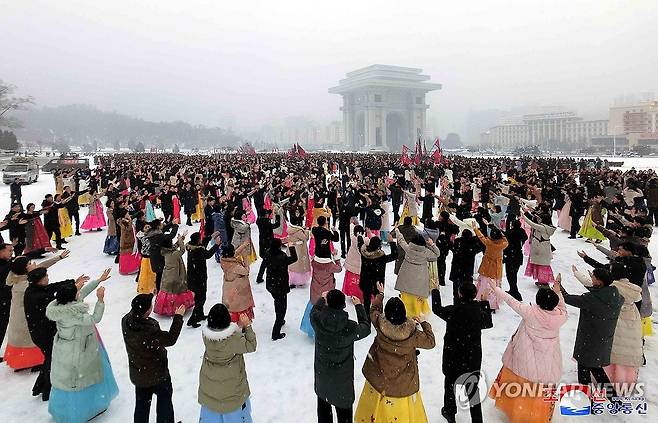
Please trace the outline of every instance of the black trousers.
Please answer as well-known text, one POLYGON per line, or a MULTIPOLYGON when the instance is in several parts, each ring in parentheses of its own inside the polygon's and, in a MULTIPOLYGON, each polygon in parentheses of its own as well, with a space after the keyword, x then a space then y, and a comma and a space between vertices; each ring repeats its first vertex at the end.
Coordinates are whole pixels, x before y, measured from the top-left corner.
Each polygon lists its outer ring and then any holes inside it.
POLYGON ((187 213, 187 212, 185 213, 187 218, 186 223, 187 226, 192 226, 192 222, 191 219, 192 213, 187 213))
POLYGON ((59 225, 55 225, 51 226, 49 225, 45 227, 49 239, 52 239, 53 234, 55 235, 56 245, 57 248, 61 248, 62 244, 61 232, 60 229, 59 225))
POLYGON ((437 264, 439 283, 441 286, 445 286, 446 263, 446 257, 445 255, 441 255, 437 260, 437 264))
POLYGON ((571 216, 571 225, 570 236, 572 237, 576 237, 580 229, 580 222, 579 224, 580 215, 576 216, 571 216))
POLYGON ((268 255, 270 254, 261 254, 262 258, 262 259, 257 276, 256 280, 262 282, 265 274, 266 269, 268 265, 268 255))
POLYGON ((156 273, 156 289, 158 293, 160 290, 161 283, 162 277, 162 271, 158 272, 154 272, 156 273))
POLYGON ((507 278, 511 293, 519 293, 517 281, 518 281, 518 271, 520 267, 520 264, 516 263, 505 262, 505 266, 506 278, 507 278))
POLYGON ((375 292, 375 286, 371 286, 368 282, 367 284, 358 284, 363 294, 363 304, 366 311, 366 315, 370 320, 371 299, 375 292))
POLYGON ((156 423, 174 423, 174 412, 172 400, 173 390, 170 378, 165 381, 152 387, 142 388, 144 387, 135 387, 136 401, 134 413, 134 423, 148 423, 151 404, 153 395, 157 395, 156 416, 156 423))
POLYGON ((657 226, 658 226, 658 208, 649 208, 648 211, 648 216, 651 221, 653 221, 654 225, 657 226))
POLYGON ((69 212, 70 218, 72 223, 74 219, 75 221, 75 234, 79 234, 80 221, 79 212, 78 210, 77 210, 73 212, 69 212))
POLYGON ((52 351, 54 339, 46 340, 41 339, 36 341, 32 339, 35 344, 41 351, 44 356, 44 361, 41 366, 39 374, 33 387, 33 394, 45 394, 48 398, 51 388, 51 383, 50 376, 52 357, 52 351))
POLYGON ((162 208, 162 211, 164 215, 164 218, 165 222, 169 222, 172 220, 173 214, 173 209, 166 208, 162 208))
MULTIPOLYGON (((470 413, 472 422, 477 423, 482 422, 482 416, 478 385, 479 379, 479 374, 476 372, 473 377, 468 378, 464 388, 469 399, 470 413)), ((457 413, 455 390, 455 383, 458 375, 446 375, 444 381, 444 402, 443 407, 446 414, 453 415, 457 413)))
MULTIPOLYGON (((317 407, 318 423, 333 423, 333 414, 332 405, 328 403, 322 399, 318 397, 317 400, 317 407)), ((337 423, 352 423, 353 419, 353 415, 352 408, 346 409, 334 407, 336 409, 337 419, 337 423)))
POLYGON ((344 256, 346 255, 351 245, 351 237, 349 231, 349 227, 339 226, 339 232, 341 248, 341 255, 344 256))
POLYGON ((275 320, 272 331, 272 338, 278 337, 281 333, 281 330, 284 324, 287 310, 287 294, 280 294, 276 295, 272 294, 273 300, 274 300, 275 320))
POLYGON ((3 342, 5 337, 9 319, 10 314, 10 310, 12 295, 12 291, 11 286, 4 286, 0 287, 0 347, 3 342))
POLYGON ((190 317, 187 323, 197 323, 203 320, 205 316, 204 311, 204 306, 206 301, 207 291, 207 281, 193 281, 193 283, 188 283, 188 287, 194 294, 194 308, 190 317))
POLYGON ((606 389, 606 395, 609 400, 613 400, 611 399, 618 396, 616 391, 612 385, 607 375, 602 367, 590 367, 582 366, 579 362, 577 366, 578 376, 578 380, 579 384, 586 385, 590 385, 592 382, 591 376, 593 375, 598 385, 603 385, 606 389))
POLYGON ((398 222, 400 217, 399 212, 399 208, 400 210, 401 203, 399 203, 393 202, 392 205, 394 217, 394 222, 398 222))

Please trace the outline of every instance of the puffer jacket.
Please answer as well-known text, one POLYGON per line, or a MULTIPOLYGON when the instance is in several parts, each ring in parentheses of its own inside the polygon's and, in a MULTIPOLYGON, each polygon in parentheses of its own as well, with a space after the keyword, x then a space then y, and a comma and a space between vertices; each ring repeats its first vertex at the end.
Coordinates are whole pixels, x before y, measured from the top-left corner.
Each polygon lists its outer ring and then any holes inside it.
POLYGON ((529 262, 536 265, 550 265, 552 257, 550 238, 556 230, 556 228, 552 226, 534 222, 523 214, 521 216, 525 223, 532 228, 531 235, 531 250, 529 262))
POLYGON ((164 264, 161 285, 161 290, 168 293, 179 294, 188 290, 187 283, 187 274, 184 262, 182 256, 185 251, 185 244, 182 238, 171 248, 163 247, 161 249, 161 253, 164 258, 164 264))
POLYGON ((416 348, 429 349, 435 347, 435 339, 430 323, 425 321, 421 323, 419 328, 415 321, 407 319, 402 325, 394 325, 384 317, 382 303, 384 298, 380 293, 373 302, 370 315, 372 324, 376 331, 376 336, 364 363, 362 371, 366 379, 380 395, 399 398, 411 396, 419 391, 419 377, 416 348))
POLYGON ((561 327, 566 323, 568 316, 563 296, 559 294, 559 302, 556 308, 550 311, 541 309, 538 305, 522 303, 511 296, 500 288, 495 288, 496 296, 506 302, 522 319, 517 330, 511 338, 503 355, 503 365, 518 375, 532 382, 548 384, 558 384, 562 374, 562 360, 559 333, 561 327))
POLYGON ((397 236, 398 246, 405 251, 405 255, 404 260, 400 268, 396 282, 395 289, 402 292, 424 298, 428 297, 430 292, 429 287, 429 271, 427 263, 438 259, 440 252, 436 245, 426 246, 417 245, 412 243, 410 244, 406 242, 403 236, 397 236))
POLYGON ((220 264, 224 274, 223 278, 222 301, 226 306, 230 312, 242 312, 254 306, 254 302, 249 280, 249 268, 243 264, 241 257, 232 257, 228 258, 222 257, 220 264))
POLYGON ((643 365, 643 344, 642 327, 640 313, 635 303, 641 299, 642 293, 642 288, 632 283, 627 279, 621 279, 613 282, 612 286, 615 286, 624 299, 615 330, 610 360, 611 364, 623 365, 638 368, 643 365))
POLYGON ((257 343, 256 336, 250 325, 242 331, 236 323, 232 323, 224 330, 212 330, 207 325, 203 327, 202 332, 205 351, 199 377, 198 402, 213 411, 221 414, 229 413, 238 409, 245 403, 250 394, 249 386, 243 354, 256 352, 257 343))
POLYGON ((89 305, 83 302, 84 298, 92 292, 98 286, 99 280, 89 282, 79 290, 79 300, 60 305, 55 299, 46 307, 46 317, 56 323, 57 331, 54 341, 52 353, 51 381, 53 387, 67 391, 78 391, 100 382, 103 377, 100 349, 95 330, 95 324, 100 322, 104 311, 104 303, 96 302, 93 313, 89 315, 89 305))

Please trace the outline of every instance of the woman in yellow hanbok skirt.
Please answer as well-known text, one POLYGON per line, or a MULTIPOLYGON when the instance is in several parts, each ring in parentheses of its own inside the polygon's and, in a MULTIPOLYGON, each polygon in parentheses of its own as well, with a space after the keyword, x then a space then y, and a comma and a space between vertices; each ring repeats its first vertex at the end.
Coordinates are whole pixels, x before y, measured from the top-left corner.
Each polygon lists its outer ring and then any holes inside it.
POLYGON ((384 311, 382 307, 383 299, 381 289, 373 302, 371 312, 371 322, 376 331, 376 336, 364 363, 363 371, 366 381, 358 403, 354 418, 355 423, 389 423, 393 422, 416 423, 428 423, 420 391, 416 349, 431 349, 436 345, 431 326, 427 321, 421 322, 419 330, 415 321, 408 319, 404 305, 399 298, 392 298, 388 300, 384 311))
MULTIPOLYGON (((61 207, 58 211, 58 215, 59 223, 60 227, 61 239, 64 239, 73 236, 73 232, 72 223, 66 207, 61 207)), ((55 203, 59 203, 61 200, 61 195, 57 194, 54 198, 55 203)), ((55 241, 55 237, 54 233, 51 239, 55 241)))
POLYGON ((195 210, 196 211, 192 214, 191 219, 193 223, 200 222, 203 218, 204 208, 203 199, 200 192, 198 192, 197 195, 197 204, 195 210))

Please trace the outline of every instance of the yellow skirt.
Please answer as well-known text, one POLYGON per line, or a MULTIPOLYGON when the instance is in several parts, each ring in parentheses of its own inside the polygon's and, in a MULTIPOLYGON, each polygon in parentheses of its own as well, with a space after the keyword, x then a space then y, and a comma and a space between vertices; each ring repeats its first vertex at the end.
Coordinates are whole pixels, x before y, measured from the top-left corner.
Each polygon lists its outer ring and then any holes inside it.
POLYGON ((138 280, 137 291, 140 294, 150 294, 155 292, 156 288, 156 274, 152 270, 151 265, 150 258, 146 257, 142 257, 141 260, 138 280))
POLYGON ((87 205, 91 203, 92 199, 92 198, 91 194, 87 192, 88 193, 83 194, 78 197, 78 204, 81 205, 87 205))
POLYGON ((201 219, 201 214, 200 209, 198 203, 195 209, 195 212, 191 215, 191 219, 193 223, 199 222, 201 219))
MULTIPOLYGON (((60 233, 62 239, 67 238, 73 236, 73 232, 71 220, 67 211, 66 208, 60 208, 58 211, 58 215, 60 227, 60 233)), ((56 239, 54 233, 51 239, 54 240, 56 239)))
MULTIPOLYGON (((401 215, 400 214, 399 224, 403 224, 404 222, 404 218, 408 216, 409 216, 409 210, 407 205, 405 204, 403 208, 403 211, 401 215)), ((412 225, 418 225, 420 222, 418 216, 412 216, 412 225)))
POLYGON ((424 408, 420 392, 410 396, 401 398, 388 397, 382 395, 378 392, 366 381, 362 392, 359 401, 354 418, 354 423, 389 423, 393 422, 408 423, 427 423, 428 421, 424 408))
POLYGON ((650 336, 653 334, 651 317, 646 317, 641 319, 642 327, 642 331, 643 337, 650 336))
POLYGON ((399 296, 405 306, 407 318, 412 318, 426 315, 430 313, 430 308, 429 303, 427 298, 419 297, 407 293, 401 292, 399 296))

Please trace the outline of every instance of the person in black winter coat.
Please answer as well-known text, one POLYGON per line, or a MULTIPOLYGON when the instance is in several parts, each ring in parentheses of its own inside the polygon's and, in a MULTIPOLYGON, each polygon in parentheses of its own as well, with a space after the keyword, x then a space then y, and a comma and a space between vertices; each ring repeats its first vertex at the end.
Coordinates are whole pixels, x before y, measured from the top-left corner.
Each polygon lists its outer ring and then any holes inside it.
POLYGON ((295 248, 289 248, 290 257, 281 249, 282 244, 280 239, 273 239, 268 254, 266 284, 267 291, 271 294, 274 301, 275 319, 272 331, 272 340, 278 340, 283 338, 287 335, 281 332, 281 329, 285 323, 285 319, 287 308, 287 296, 290 291, 289 280, 288 266, 298 260, 295 248))
POLYGON ((203 245, 207 245, 211 238, 213 233, 215 232, 213 215, 214 211, 215 200, 212 196, 206 199, 206 204, 204 208, 204 213, 205 219, 204 224, 203 245))
POLYGON ((370 324, 363 306, 356 297, 352 297, 357 316, 357 322, 350 320, 345 308, 345 295, 340 291, 335 289, 323 294, 313 307, 310 317, 311 323, 315 332, 314 379, 314 386, 317 397, 317 407, 318 423, 333 423, 332 406, 336 408, 337 423, 351 423, 353 419, 352 407, 355 399, 354 386, 354 342, 365 338, 371 333, 370 324))
POLYGON ((198 195, 196 190, 192 187, 191 183, 188 182, 180 193, 180 198, 186 218, 186 226, 192 226, 191 216, 195 213, 198 202, 198 195))
POLYGON ((58 249, 62 249, 62 241, 60 227, 58 209, 64 207, 63 203, 54 203, 52 194, 47 194, 41 205, 42 209, 44 212, 44 226, 50 240, 54 234, 55 235, 56 247, 58 249))
POLYGON ((152 270, 156 275, 156 288, 158 292, 160 289, 160 285, 164 268, 164 258, 161 252, 162 245, 165 239, 172 240, 175 238, 178 231, 178 225, 173 223, 166 226, 164 224, 161 220, 155 219, 151 224, 152 230, 147 235, 149 243, 149 254, 152 270))
POLYGON ((456 238, 452 246, 453 255, 449 277, 453 284, 453 304, 459 302, 459 297, 458 293, 460 285, 464 283, 472 283, 475 261, 475 256, 482 250, 482 246, 478 239, 468 230, 464 230, 461 236, 456 238))
POLYGON ((215 232, 212 236, 215 244, 207 250, 202 243, 201 233, 196 232, 191 235, 190 241, 186 246, 188 254, 187 259, 187 283, 188 287, 194 294, 194 309, 186 325, 196 328, 200 327, 200 322, 206 319, 204 312, 204 306, 206 301, 207 289, 207 268, 206 261, 213 257, 221 244, 219 237, 219 233, 215 232))
POLYGON ((174 423, 174 411, 172 401, 173 389, 168 366, 167 347, 174 346, 181 332, 185 310, 185 305, 177 307, 169 332, 161 330, 158 322, 151 317, 153 294, 139 294, 132 300, 131 309, 122 319, 121 324, 123 336, 128 356, 130 381, 135 385, 136 400, 134 414, 134 423, 149 423, 149 418, 151 401, 154 394, 158 397, 156 413, 157 422, 174 423))
POLYGON ((10 207, 14 204, 18 203, 22 205, 22 194, 21 185, 19 181, 19 178, 15 178, 13 182, 10 185, 10 207))
POLYGON ((353 202, 352 202, 351 198, 346 198, 340 202, 339 217, 338 225, 341 245, 341 257, 344 259, 351 245, 350 228, 350 224, 352 217, 356 216, 357 212, 353 202))
POLYGON ((62 195, 62 200, 68 200, 65 205, 71 221, 75 220, 75 235, 79 236, 81 235, 79 231, 80 221, 79 212, 80 208, 79 203, 79 196, 89 192, 89 189, 81 191, 76 191, 74 186, 73 188, 66 186, 62 195))
POLYGON ((278 228, 281 223, 280 217, 278 214, 275 218, 275 222, 272 224, 271 217, 271 210, 264 210, 264 214, 259 216, 256 222, 259 232, 259 255, 261 256, 262 260, 256 280, 257 283, 262 283, 265 270, 268 266, 267 262, 272 243, 274 236, 273 230, 278 228))
POLYGON ((378 237, 371 238, 368 245, 362 245, 360 250, 361 256, 361 271, 359 281, 359 287, 363 293, 364 301, 364 307, 366 311, 366 317, 370 315, 371 296, 378 294, 377 283, 385 284, 385 278, 386 264, 390 262, 395 261, 398 256, 398 250, 394 239, 390 233, 388 239, 390 247, 390 254, 385 254, 381 247, 381 239, 378 237))
POLYGON ((571 223, 570 234, 569 238, 575 239, 580 229, 580 219, 585 213, 585 199, 583 194, 580 188, 576 188, 573 193, 568 193, 571 203, 569 214, 571 217, 571 223))
MULTIPOLYGON (((578 254, 585 262, 594 268, 600 268, 611 271, 612 266, 617 264, 623 266, 625 273, 625 277, 633 284, 642 288, 646 275, 646 265, 643 258, 637 255, 637 247, 634 243, 626 241, 621 243, 618 247, 615 257, 611 259, 609 263, 605 264, 601 263, 590 257, 584 251, 579 251, 578 254)), ((635 303, 639 310, 642 304, 641 300, 635 303)))
POLYGON ((339 233, 332 228, 331 230, 327 229, 329 221, 323 216, 319 216, 317 219, 318 226, 313 227, 311 231, 314 237, 315 243, 315 256, 319 258, 331 258, 332 254, 331 255, 330 242, 339 242, 339 233))
POLYGON ((442 369, 444 376, 444 402, 441 414, 450 422, 455 422, 455 416, 457 411, 455 393, 455 382, 461 375, 470 373, 475 376, 467 379, 470 386, 464 387, 469 395, 471 420, 475 422, 482 422, 482 416, 478 390, 478 378, 482 360, 481 333, 485 319, 479 301, 475 300, 477 289, 473 283, 465 283, 460 285, 458 294, 461 300, 454 305, 442 306, 439 289, 432 289, 432 312, 446 322, 442 360, 442 369))
MULTIPOLYGON (((610 386, 610 381, 602 367, 609 365, 617 322, 624 299, 615 286, 612 285, 613 279, 609 271, 602 268, 595 268, 592 274, 592 287, 586 287, 590 291, 580 295, 571 295, 560 285, 565 303, 580 309, 580 312, 573 355, 578 367, 578 383, 585 385, 591 385, 591 376, 593 375, 597 383, 607 387, 610 386)), ((613 388, 608 394, 608 398, 617 396, 613 388)))
POLYGON ((42 401, 48 401, 51 389, 50 374, 53 343, 57 330, 55 322, 48 319, 45 314, 47 305, 53 301, 58 290, 67 285, 75 284, 78 291, 90 278, 81 275, 76 281, 68 280, 50 284, 46 268, 37 268, 30 271, 27 276, 29 284, 24 295, 24 307, 29 333, 34 344, 41 350, 45 359, 32 391, 32 396, 42 395, 42 401))
POLYGON ((508 241, 508 245, 503 252, 503 261, 505 264, 505 272, 510 288, 508 292, 510 295, 519 301, 522 301, 522 297, 518 289, 517 281, 518 271, 523 262, 523 246, 528 238, 526 233, 521 227, 520 221, 515 219, 510 223, 509 228, 505 232, 505 236, 508 241))

